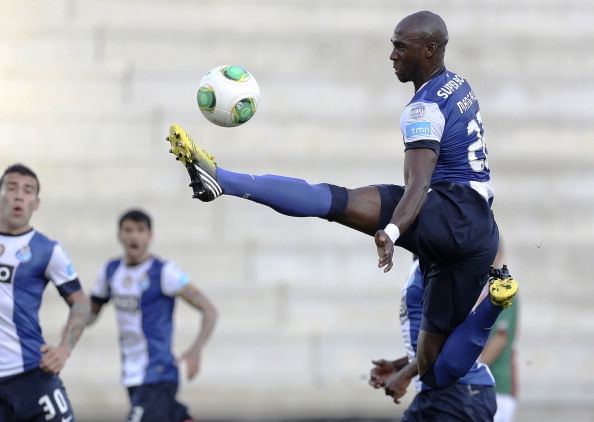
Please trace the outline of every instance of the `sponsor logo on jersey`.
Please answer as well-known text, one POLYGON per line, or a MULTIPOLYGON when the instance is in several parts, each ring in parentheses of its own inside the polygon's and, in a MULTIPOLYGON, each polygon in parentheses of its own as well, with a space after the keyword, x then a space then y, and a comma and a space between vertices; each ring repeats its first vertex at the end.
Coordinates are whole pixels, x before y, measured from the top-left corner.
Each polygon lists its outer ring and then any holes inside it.
POLYGON ((24 263, 30 261, 32 257, 32 253, 30 247, 27 245, 23 246, 23 247, 16 251, 15 256, 19 262, 24 263))
POLYGON ((425 115, 425 110, 426 112, 425 105, 421 103, 419 104, 415 104, 415 105, 411 107, 409 117, 413 120, 418 120, 422 119, 425 115))
POLYGON ((406 129, 406 137, 409 138, 423 136, 432 134, 431 122, 415 122, 417 123, 412 123, 406 126, 405 131, 406 129))
POLYGON ((139 298, 135 296, 129 295, 118 295, 113 298, 114 304, 117 310, 127 312, 136 312, 139 308, 139 298))
POLYGON ((447 82, 437 91, 437 95, 442 98, 446 99, 458 89, 463 86, 465 80, 458 75, 454 75, 452 79, 447 82))
POLYGON ((122 280, 122 284, 124 288, 129 288, 132 286, 133 282, 133 280, 131 276, 129 275, 125 275, 122 280))
POLYGON ((14 267, 10 265, 6 264, 0 264, 0 283, 6 283, 8 284, 12 282, 12 278, 14 271, 14 267))

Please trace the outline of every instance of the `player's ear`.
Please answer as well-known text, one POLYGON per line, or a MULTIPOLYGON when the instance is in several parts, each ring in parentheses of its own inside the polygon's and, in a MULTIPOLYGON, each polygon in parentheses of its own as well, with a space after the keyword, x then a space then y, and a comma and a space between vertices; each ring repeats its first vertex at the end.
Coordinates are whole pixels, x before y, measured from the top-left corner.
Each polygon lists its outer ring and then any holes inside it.
POLYGON ((425 45, 425 56, 426 58, 430 58, 434 56, 437 50, 437 43, 432 41, 425 45))
POLYGON ((40 205, 40 198, 38 197, 36 197, 35 202, 34 200, 33 211, 37 211, 40 205))

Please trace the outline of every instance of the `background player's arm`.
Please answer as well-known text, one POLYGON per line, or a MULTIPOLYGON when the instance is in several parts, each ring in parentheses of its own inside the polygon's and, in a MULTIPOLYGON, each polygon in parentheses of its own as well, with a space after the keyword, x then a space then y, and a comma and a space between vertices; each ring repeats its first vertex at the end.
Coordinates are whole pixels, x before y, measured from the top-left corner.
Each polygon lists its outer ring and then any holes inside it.
POLYGON ((41 369, 47 372, 54 373, 59 373, 64 366, 67 359, 80 338, 89 318, 90 308, 88 298, 82 289, 71 293, 64 298, 70 307, 69 317, 63 332, 61 343, 56 347, 46 344, 42 345, 41 350, 43 354, 40 364, 41 369))
MULTIPOLYGON (((404 170, 405 190, 404 194, 395 209, 392 217, 390 223, 396 225, 401 233, 407 230, 417 217, 422 206, 426 199, 432 176, 437 160, 437 155, 434 150, 426 148, 410 148, 405 151, 404 170)), ((384 230, 380 230, 375 234, 375 239, 379 260, 378 266, 386 272, 392 268, 393 242, 397 239, 390 239, 384 230)))
POLYGON ((495 333, 490 336, 487 342, 479 359, 482 362, 490 366, 499 356, 504 349, 508 342, 508 338, 507 331, 503 329, 498 329, 495 333))
POLYGON ((194 378, 199 371, 200 367, 200 361, 202 349, 210 337, 213 331, 218 317, 217 312, 214 306, 203 293, 190 283, 182 288, 178 294, 181 297, 189 304, 199 311, 202 315, 200 330, 195 340, 187 351, 182 354, 179 359, 181 361, 186 361, 188 366, 188 379, 194 378))
POLYGON ((87 325, 90 325, 94 323, 97 319, 102 309, 106 302, 105 301, 101 301, 96 298, 92 296, 91 295, 90 311, 89 316, 87 321, 87 325))
POLYGON ((403 357, 390 361, 384 359, 380 359, 372 361, 373 366, 374 365, 370 371, 370 375, 369 384, 374 388, 381 388, 385 387, 386 380, 389 376, 405 367, 409 362, 407 355, 403 357))
POLYGON ((394 403, 400 403, 399 399, 404 396, 411 381, 418 373, 418 367, 416 358, 388 377, 386 381, 385 393, 393 398, 394 403))

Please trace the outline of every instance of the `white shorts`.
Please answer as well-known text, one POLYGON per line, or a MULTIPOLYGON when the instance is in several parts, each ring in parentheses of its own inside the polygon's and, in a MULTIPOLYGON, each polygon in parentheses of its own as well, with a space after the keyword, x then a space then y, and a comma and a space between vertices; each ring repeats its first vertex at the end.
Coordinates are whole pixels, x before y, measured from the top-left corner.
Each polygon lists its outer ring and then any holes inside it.
POLYGON ((510 395, 497 393, 496 396, 497 406, 497 410, 494 417, 494 422, 512 422, 514 415, 517 403, 517 399, 510 395))

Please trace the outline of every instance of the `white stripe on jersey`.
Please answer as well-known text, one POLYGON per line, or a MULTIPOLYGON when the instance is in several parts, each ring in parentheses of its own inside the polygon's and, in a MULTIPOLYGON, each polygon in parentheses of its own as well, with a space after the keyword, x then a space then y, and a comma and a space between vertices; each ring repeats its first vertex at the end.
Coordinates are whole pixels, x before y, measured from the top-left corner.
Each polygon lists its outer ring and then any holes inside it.
POLYGON ((0 241, 3 251, 0 255, 0 345, 0 377, 14 375, 38 366, 41 355, 39 348, 43 340, 38 321, 38 307, 41 302, 47 278, 57 286, 76 279, 77 275, 70 261, 59 244, 51 240, 34 230, 17 236, 0 235, 0 241), (39 268, 41 264, 46 265, 41 272, 31 272, 31 270, 39 268), (26 271, 19 271, 20 266, 28 267, 26 271), (41 251, 42 255, 36 255, 36 251, 41 251), (42 251, 51 252, 51 256, 42 251))

